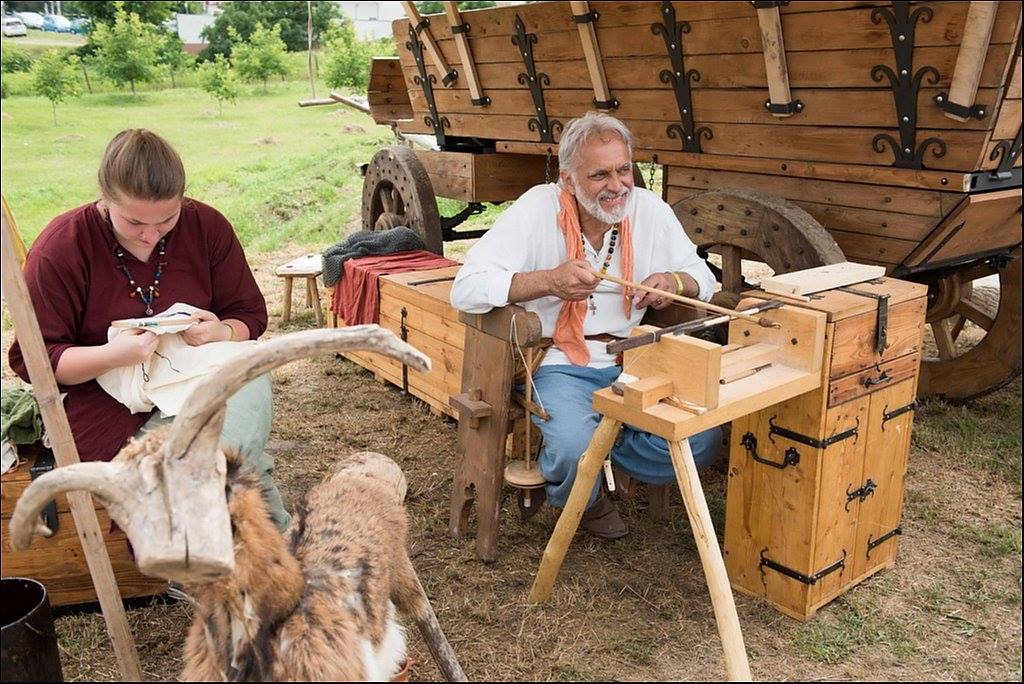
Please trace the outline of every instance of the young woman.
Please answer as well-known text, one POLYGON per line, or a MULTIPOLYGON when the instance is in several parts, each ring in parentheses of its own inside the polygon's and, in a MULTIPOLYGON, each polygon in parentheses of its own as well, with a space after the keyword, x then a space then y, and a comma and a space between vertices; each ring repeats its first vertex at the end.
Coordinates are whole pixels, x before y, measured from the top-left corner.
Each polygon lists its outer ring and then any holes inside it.
MULTIPOLYGON (((216 341, 257 339, 267 327, 266 305, 230 223, 215 209, 185 196, 186 175, 179 155, 163 138, 145 129, 128 129, 116 135, 106 148, 98 173, 100 199, 53 218, 28 251, 24 274, 57 381, 66 394, 65 407, 82 461, 112 459, 130 438, 171 421, 157 412, 135 414, 103 391, 94 378, 112 369, 147 361, 157 346, 157 336, 144 330, 126 330, 108 341, 106 332, 112 320, 153 316, 179 301, 200 308, 200 322, 181 334, 187 343, 196 346, 216 341)), ((265 375, 249 384, 229 400, 222 440, 239 448, 262 478, 274 520, 284 528, 290 520, 272 479, 273 461, 264 452, 272 415, 271 382, 265 375)), ((10 365, 24 380, 29 380, 17 341, 10 350, 10 365)))

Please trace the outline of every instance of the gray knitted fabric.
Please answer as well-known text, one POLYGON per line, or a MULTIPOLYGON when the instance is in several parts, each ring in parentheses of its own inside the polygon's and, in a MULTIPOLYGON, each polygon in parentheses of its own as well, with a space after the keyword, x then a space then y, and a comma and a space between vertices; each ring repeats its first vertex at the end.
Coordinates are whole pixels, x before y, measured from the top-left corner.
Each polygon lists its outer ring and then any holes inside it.
POLYGON ((351 235, 323 252, 323 279, 325 287, 332 287, 342 278, 344 262, 352 258, 374 255, 383 255, 406 251, 427 249, 417 232, 403 226, 377 231, 362 230, 351 235))

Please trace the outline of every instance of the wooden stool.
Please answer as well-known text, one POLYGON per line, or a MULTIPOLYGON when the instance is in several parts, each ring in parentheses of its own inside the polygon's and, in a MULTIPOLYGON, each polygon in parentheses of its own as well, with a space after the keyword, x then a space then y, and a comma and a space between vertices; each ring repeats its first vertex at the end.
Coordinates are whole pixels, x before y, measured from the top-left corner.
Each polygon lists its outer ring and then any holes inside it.
POLYGON ((282 326, 286 326, 290 322, 293 278, 298 277, 305 278, 306 286, 306 307, 314 307, 317 325, 321 327, 325 324, 316 279, 322 274, 322 260, 320 254, 310 254, 295 259, 278 268, 275 274, 284 279, 284 292, 282 314, 282 326))

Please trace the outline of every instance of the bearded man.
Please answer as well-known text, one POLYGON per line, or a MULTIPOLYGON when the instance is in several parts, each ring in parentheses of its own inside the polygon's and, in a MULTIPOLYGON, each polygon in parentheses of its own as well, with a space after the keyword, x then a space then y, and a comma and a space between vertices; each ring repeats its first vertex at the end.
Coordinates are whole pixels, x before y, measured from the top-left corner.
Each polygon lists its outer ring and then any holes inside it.
MULTIPOLYGON (((534 376, 534 394, 551 417, 548 421, 532 416, 544 439, 537 465, 547 481, 546 494, 551 505, 563 508, 573 485, 577 465, 601 418, 592 407, 592 392, 610 386, 621 372, 615 357, 605 351, 610 339, 628 337, 648 307, 665 308, 671 301, 656 294, 629 291, 593 275, 595 270, 662 290, 708 301, 714 292, 715 279, 682 228, 672 209, 651 191, 633 186, 632 135, 622 122, 606 114, 591 112, 568 123, 559 144, 559 183, 534 186, 510 206, 468 253, 450 292, 452 306, 477 315, 513 303, 539 315, 544 335, 554 340, 534 376)), ((675 481, 667 443, 662 438, 624 426, 611 455, 612 463, 631 477, 654 485, 675 481)), ((612 503, 596 484, 581 525, 595 535, 610 540, 627 534, 627 528, 612 503)), ((717 457, 721 438, 717 428, 688 438, 698 467, 709 465, 717 457)))

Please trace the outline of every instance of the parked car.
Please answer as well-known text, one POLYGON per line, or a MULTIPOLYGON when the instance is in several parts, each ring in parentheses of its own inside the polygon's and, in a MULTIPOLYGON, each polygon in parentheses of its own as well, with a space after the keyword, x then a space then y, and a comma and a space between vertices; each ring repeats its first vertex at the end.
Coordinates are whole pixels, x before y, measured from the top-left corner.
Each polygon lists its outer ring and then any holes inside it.
POLYGON ((43 30, 62 33, 72 33, 72 25, 70 20, 63 16, 59 15, 48 14, 43 17, 43 30))
POLYGON ((15 13, 15 16, 21 20, 27 28, 42 30, 44 21, 43 16, 35 12, 25 11, 15 13))
POLYGON ((21 19, 14 17, 4 17, 2 21, 2 35, 6 37, 27 36, 27 30, 24 23, 21 19))
POLYGON ((90 30, 90 21, 88 18, 81 17, 77 18, 71 19, 71 32, 78 35, 88 34, 90 30))

